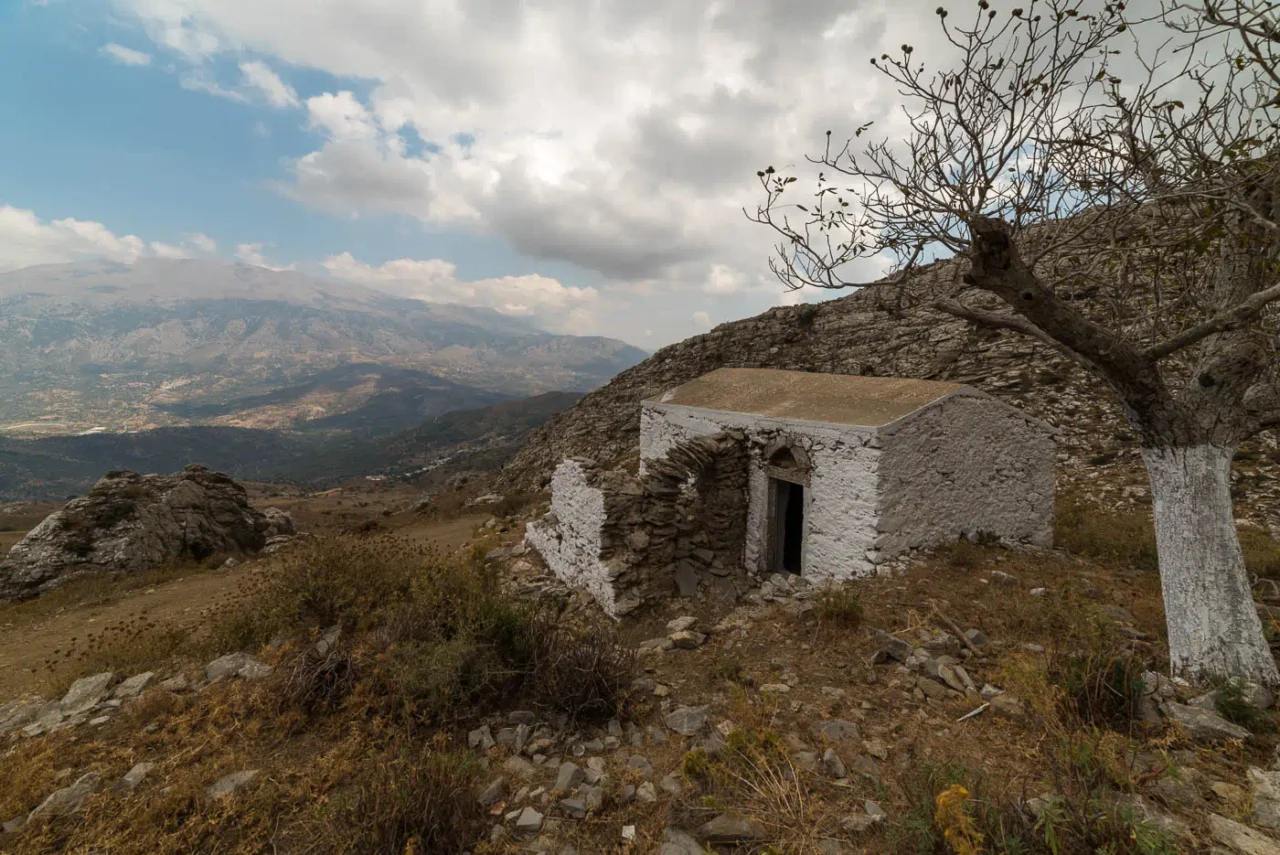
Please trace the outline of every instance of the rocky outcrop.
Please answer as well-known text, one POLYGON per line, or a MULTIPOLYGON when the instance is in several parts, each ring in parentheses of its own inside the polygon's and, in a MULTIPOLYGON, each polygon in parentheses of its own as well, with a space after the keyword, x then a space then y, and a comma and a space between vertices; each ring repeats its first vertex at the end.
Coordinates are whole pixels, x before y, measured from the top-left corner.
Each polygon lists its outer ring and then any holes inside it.
MULTIPOLYGON (((709 332, 668 346, 583 398, 576 406, 549 419, 502 472, 500 490, 509 492, 545 489, 555 468, 567 458, 589 458, 602 468, 634 462, 639 443, 641 401, 722 367, 765 368, 844 374, 908 377, 970 384, 1057 427, 1058 489, 1112 507, 1145 505, 1148 495, 1137 443, 1109 389, 1082 367, 1039 342, 1017 334, 983 330, 931 307, 932 295, 949 288, 963 266, 947 260, 922 269, 906 295, 870 287, 823 303, 776 307, 754 317, 721 324, 709 332), (1101 467, 1127 474, 1120 478, 1099 478, 1101 467)), ((1276 476, 1280 446, 1275 435, 1261 435, 1240 449, 1233 478, 1239 516, 1280 534, 1280 480, 1276 476)), ((1077 293, 1059 292, 1085 313, 1105 323, 1113 323, 1111 303, 1083 286, 1077 293)), ((1139 316, 1135 330, 1146 330, 1139 316)))
POLYGON ((180 558, 201 560, 219 552, 252 553, 261 550, 270 535, 292 533, 293 523, 284 512, 272 508, 270 516, 251 507, 244 488, 227 476, 196 464, 170 475, 141 475, 127 471, 113 471, 104 476, 85 497, 74 500, 46 519, 13 547, 0 566, 0 600, 28 599, 43 594, 79 577, 97 573, 138 573, 180 558))

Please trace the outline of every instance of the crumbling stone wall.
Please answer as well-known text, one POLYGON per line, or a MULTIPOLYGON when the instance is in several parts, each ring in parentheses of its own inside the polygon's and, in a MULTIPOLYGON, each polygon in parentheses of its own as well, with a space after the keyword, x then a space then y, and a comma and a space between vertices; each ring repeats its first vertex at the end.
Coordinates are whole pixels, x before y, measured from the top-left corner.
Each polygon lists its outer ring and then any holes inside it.
POLYGON ((591 593, 609 615, 621 616, 654 599, 695 593, 700 588, 718 589, 736 596, 738 586, 733 577, 742 575, 748 473, 743 434, 730 431, 688 438, 671 446, 663 456, 646 461, 643 473, 636 477, 620 470, 602 470, 587 458, 564 460, 552 478, 552 512, 527 528, 526 540, 543 555, 551 570, 568 583, 591 593))

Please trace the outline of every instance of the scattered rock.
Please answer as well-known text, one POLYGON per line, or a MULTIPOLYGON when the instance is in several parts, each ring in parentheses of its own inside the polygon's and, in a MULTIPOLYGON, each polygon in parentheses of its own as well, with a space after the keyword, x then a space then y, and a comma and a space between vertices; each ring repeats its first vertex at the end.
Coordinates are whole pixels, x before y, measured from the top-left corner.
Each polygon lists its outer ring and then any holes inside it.
POLYGON ((211 800, 230 796, 252 781, 259 775, 260 771, 256 770, 246 770, 229 774, 221 778, 208 788, 207 795, 211 800))
POLYGON ((827 774, 834 779, 841 779, 847 777, 847 771, 844 763, 832 748, 827 748, 823 755, 823 766, 827 774))
POLYGON ((858 739, 859 733, 858 727, 855 722, 843 720, 826 720, 812 724, 812 731, 816 736, 834 741, 854 740, 858 739))
POLYGON ((705 849, 695 837, 679 829, 667 828, 664 832, 662 847, 658 855, 704 855, 705 849))
POLYGON ((1228 739, 1247 739, 1250 731, 1226 720, 1212 712, 1195 707, 1170 701, 1165 703, 1162 708, 1165 716, 1185 729, 1192 738, 1199 740, 1210 741, 1228 739))
POLYGON ((1005 586, 1015 586, 1019 584, 1017 577, 999 570, 993 570, 990 575, 990 583, 1005 586))
POLYGON ((1266 771, 1255 767, 1248 770, 1247 777, 1253 791, 1252 823, 1273 831, 1280 831, 1280 771, 1266 771))
POLYGON ((848 816, 841 820, 842 829, 851 834, 858 834, 863 833, 874 826, 884 821, 886 814, 878 803, 871 801, 865 801, 862 811, 848 816))
POLYGON ((1209 830, 1214 839, 1239 855, 1280 855, 1280 841, 1244 825, 1216 814, 1209 814, 1209 830))
POLYGON ((221 680, 236 677, 247 680, 259 680, 271 674, 271 667, 264 664, 255 659, 247 653, 238 652, 225 655, 207 664, 205 669, 208 682, 212 683, 221 680))
POLYGON ((543 827, 544 816, 533 808, 526 806, 519 814, 516 819, 515 824, 516 831, 521 834, 528 835, 536 834, 543 827))
POLYGON ((79 810, 87 799, 99 788, 101 781, 96 773, 87 773, 79 778, 71 786, 56 791, 46 798, 41 804, 31 811, 27 818, 28 824, 39 817, 52 818, 69 814, 79 810))
POLYGON ((681 707, 668 714, 664 720, 667 727, 671 730, 684 736, 693 736, 698 734, 706 727, 708 719, 708 709, 705 705, 700 707, 681 707))
POLYGON ((720 814, 697 829, 696 834, 697 838, 710 844, 726 844, 749 843, 765 839, 766 835, 763 825, 758 821, 730 814, 720 814))
POLYGON ((134 766, 113 785, 112 792, 121 795, 126 795, 132 792, 155 767, 155 763, 141 762, 134 766))
POLYGON ((114 679, 114 675, 111 671, 77 679, 72 685, 60 703, 62 715, 70 716, 90 710, 107 696, 110 685, 114 679))
POLYGON ((138 697, 147 687, 151 683, 155 676, 153 672, 144 672, 121 682, 114 690, 113 697, 124 700, 138 697))

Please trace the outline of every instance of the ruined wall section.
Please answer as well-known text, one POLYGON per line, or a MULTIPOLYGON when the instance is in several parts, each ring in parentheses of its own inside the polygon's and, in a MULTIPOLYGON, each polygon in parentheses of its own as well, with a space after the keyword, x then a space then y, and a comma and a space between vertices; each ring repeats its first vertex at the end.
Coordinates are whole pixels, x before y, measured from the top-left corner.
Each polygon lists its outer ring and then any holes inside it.
POLYGON ((722 432, 692 437, 670 445, 663 456, 648 461, 643 476, 633 476, 619 470, 602 470, 586 459, 567 460, 555 471, 551 514, 527 527, 526 540, 543 555, 552 571, 569 584, 589 592, 611 616, 621 616, 654 599, 691 594, 735 573, 741 575, 746 519, 746 456, 741 432, 722 432))
POLYGON ((879 470, 879 532, 875 547, 886 557, 909 549, 946 543, 984 530, 1008 540, 1046 546, 1052 545, 1055 451, 1052 428, 988 396, 961 392, 881 429, 882 458, 879 470))

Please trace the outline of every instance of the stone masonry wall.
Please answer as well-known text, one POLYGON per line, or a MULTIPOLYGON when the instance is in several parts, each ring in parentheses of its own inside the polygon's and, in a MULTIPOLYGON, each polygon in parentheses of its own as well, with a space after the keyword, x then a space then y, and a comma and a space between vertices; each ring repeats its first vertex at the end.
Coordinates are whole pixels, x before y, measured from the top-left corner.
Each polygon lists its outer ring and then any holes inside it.
POLYGON ((907 549, 941 544, 985 530, 1008 540, 1045 546, 1052 545, 1055 449, 1051 430, 1045 425, 991 398, 962 392, 882 429, 877 552, 888 556, 907 549))
POLYGON ((672 445, 663 456, 649 461, 641 477, 618 470, 603 470, 584 459, 567 460, 555 471, 551 514, 527 527, 526 540, 543 555, 551 570, 568 583, 591 593, 607 613, 616 617, 632 612, 651 599, 696 593, 699 587, 721 588, 736 597, 739 592, 730 576, 740 575, 746 519, 746 457, 741 433, 724 432, 694 437, 672 445))

